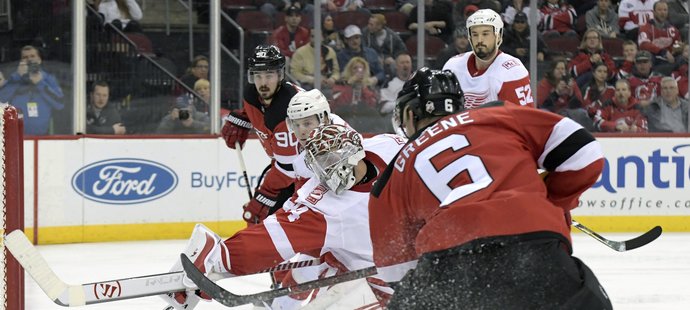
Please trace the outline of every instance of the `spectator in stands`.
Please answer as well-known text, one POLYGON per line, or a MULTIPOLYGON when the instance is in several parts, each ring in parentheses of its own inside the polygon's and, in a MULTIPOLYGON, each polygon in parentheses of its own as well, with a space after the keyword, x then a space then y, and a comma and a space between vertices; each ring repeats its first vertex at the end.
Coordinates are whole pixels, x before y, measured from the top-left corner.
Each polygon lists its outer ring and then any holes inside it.
MULTIPOLYGON (((196 82, 200 79, 209 79, 209 61, 207 57, 202 55, 200 55, 193 58, 190 68, 188 67, 184 75, 180 79, 184 84, 191 88, 193 88, 196 82)), ((178 92, 176 93, 180 94, 183 92, 178 92)))
MULTIPOLYGON (((511 27, 505 30, 503 37, 503 42, 500 48, 503 51, 518 58, 527 67, 529 67, 530 53, 529 55, 530 43, 530 34, 527 15, 522 12, 520 12, 515 15, 513 23, 511 27)), ((545 44, 542 38, 538 34, 537 41, 537 61, 544 61, 545 55, 545 44)))
POLYGON ((507 5, 505 9, 501 15, 503 20, 506 24, 513 25, 515 17, 517 13, 524 13, 524 16, 527 16, 528 19, 527 24, 531 23, 529 20, 530 4, 529 0, 512 0, 512 3, 507 5))
POLYGON ((615 96, 604 103, 603 107, 596 112, 593 119, 596 129, 603 132, 647 132, 647 120, 638 108, 638 102, 636 98, 631 95, 631 90, 630 85, 627 80, 621 79, 616 82, 615 87, 615 96))
POLYGON ((210 120, 209 116, 203 113, 196 111, 194 104, 190 103, 187 95, 177 97, 175 105, 168 114, 161 121, 157 130, 157 133, 162 134, 204 134, 210 132, 210 120))
POLYGON ((411 56, 405 52, 399 54, 396 58, 396 74, 388 79, 384 84, 380 91, 381 99, 380 97, 379 112, 383 115, 391 115, 395 107, 397 95, 402 88, 404 83, 408 80, 412 72, 412 61, 411 56))
POLYGON ((5 79, 4 75, 1 70, 0 73, 0 89, 6 85, 7 81, 7 79, 5 79))
POLYGON ((583 103, 590 115, 591 116, 602 107, 604 103, 615 95, 615 87, 608 83, 609 75, 609 68, 605 63, 600 62, 593 65, 593 77, 585 87, 583 97, 584 101, 583 103))
POLYGON ((340 30, 336 29, 333 17, 331 14, 325 14, 323 20, 322 29, 323 35, 323 39, 322 44, 327 45, 334 49, 337 53, 345 46, 340 36, 340 30))
POLYGON ((292 6, 296 7, 301 10, 301 13, 309 15, 313 13, 313 5, 305 0, 262 0, 256 2, 261 4, 259 10, 263 12, 272 17, 279 11, 284 11, 288 7, 292 6))
POLYGON ((603 48, 601 36, 597 30, 593 29, 588 29, 584 34, 577 55, 571 59, 568 65, 568 70, 572 76, 576 77, 578 86, 583 86, 589 83, 592 78, 593 68, 594 64, 602 62, 607 65, 607 66, 612 78, 616 70, 616 67, 613 59, 603 48))
POLYGON ((681 30, 681 38, 688 38, 688 33, 690 25, 688 23, 689 19, 690 5, 687 0, 666 0, 668 4, 668 18, 671 24, 672 24, 677 28, 681 30))
POLYGON ((21 110, 24 118, 24 130, 26 135, 44 135, 49 134, 53 110, 61 110, 65 107, 62 101, 63 97, 63 92, 56 79, 53 75, 45 71, 42 67, 42 58, 38 49, 30 44, 21 48, 21 59, 18 65, 16 72, 12 73, 4 86, 0 91, 0 102, 7 102, 21 110))
MULTIPOLYGON (((313 88, 315 80, 314 79, 315 74, 314 51, 314 29, 312 29, 310 43, 299 48, 295 52, 289 65, 290 73, 300 84, 304 89, 309 90, 313 88)), ((332 99, 332 89, 336 82, 340 80, 340 70, 337 58, 336 53, 329 45, 321 45, 321 91, 327 98, 332 99)))
MULTIPOLYGON (((466 5, 463 10, 462 12, 455 12, 454 10, 453 16, 455 25, 463 25, 455 28, 461 27, 463 28, 466 23, 467 18, 474 13, 480 9, 475 5, 466 5)), ((456 10, 457 8, 457 4, 455 8, 456 10)))
POLYGON ((193 102, 196 111, 209 115, 209 103, 211 102, 210 81, 205 79, 200 79, 195 82, 194 86, 194 90, 201 98, 195 98, 193 102))
POLYGON ((349 63, 352 58, 357 56, 363 58, 367 61, 370 75, 368 78, 367 84, 372 85, 377 85, 384 82, 385 74, 377 52, 373 49, 362 45, 362 33, 359 27, 355 25, 349 25, 344 29, 345 47, 337 53, 338 64, 340 65, 340 71, 344 72, 345 66, 349 63))
POLYGON ((125 32, 142 32, 142 29, 138 21, 142 19, 143 15, 141 8, 135 0, 94 0, 94 7, 103 15, 105 24, 111 23, 112 25, 125 32))
POLYGON ((499 1, 495 0, 460 0, 456 1, 447 1, 454 3, 453 14, 457 17, 453 20, 462 20, 464 26, 464 22, 468 16, 472 13, 477 10, 484 9, 489 9, 493 10, 498 13, 503 12, 503 6, 499 1), (468 10, 468 7, 471 7, 471 10, 468 10), (460 17, 465 14, 464 18, 460 17))
POLYGON ((386 17, 382 14, 372 14, 368 21, 368 25, 362 32, 362 45, 373 49, 377 52, 380 59, 384 66, 384 71, 387 73, 395 72, 395 56, 403 52, 407 52, 407 48, 399 36, 392 30, 386 26, 386 17))
POLYGON ((662 75, 657 72, 652 70, 652 55, 647 51, 639 51, 636 56, 634 69, 632 75, 628 80, 633 96, 641 102, 645 106, 649 101, 654 99, 658 92, 659 85, 662 75))
POLYGON ((682 48, 680 34, 679 30, 668 22, 668 5, 666 0, 660 0, 653 5, 653 13, 654 19, 647 22, 648 23, 639 27, 638 40, 639 49, 651 52, 655 57, 653 61, 653 65, 655 70, 663 73, 669 76, 675 62, 674 55, 678 55, 682 52, 682 48))
POLYGON ((611 6, 611 0, 598 0, 596 6, 587 12, 585 16, 587 29, 594 29, 604 38, 614 38, 618 37, 620 33, 620 29, 618 21, 618 15, 611 6))
POLYGON ((671 76, 678 81, 679 92, 681 96, 687 99, 690 99, 690 92, 688 92, 689 85, 688 84, 688 59, 690 51, 690 45, 686 43, 684 46, 683 51, 680 57, 677 57, 676 67, 671 76))
MULTIPOLYGON (((568 75, 566 68, 566 63, 564 59, 554 59, 550 64, 545 74, 543 79, 538 83, 537 94, 537 107, 541 108, 544 102, 557 85, 564 77, 568 75)), ((583 102, 585 101, 581 98, 581 92, 577 84, 573 86, 575 94, 580 96, 580 101, 583 102)))
POLYGON ((637 41, 638 35, 639 27, 647 23, 651 19, 653 18, 653 5, 659 0, 621 0, 618 7, 619 26, 621 29, 622 34, 624 34, 627 39, 637 41))
POLYGON ((646 105, 641 105, 641 110, 648 120, 648 126, 649 132, 664 132, 685 133, 690 132, 688 125, 688 120, 689 104, 687 100, 679 97, 679 93, 677 81, 671 77, 664 77, 661 81, 661 96, 656 98, 646 105))
POLYGON ((616 77, 619 79, 624 78, 626 79, 630 77, 634 68, 634 64, 635 58, 638 52, 637 44, 631 40, 626 40, 622 43, 623 51, 623 59, 618 62, 617 67, 617 73, 616 77))
MULTIPOLYGON (((455 30, 452 8, 448 2, 435 0, 425 0, 425 17, 425 22, 424 27, 428 35, 437 36, 448 44, 452 44, 452 39, 454 28, 455 30)), ((415 6, 410 13, 406 23, 407 26, 410 31, 416 32, 418 27, 417 20, 417 7, 415 6)))
MULTIPOLYGON (((439 53, 436 59, 433 69, 441 70, 447 61, 451 58, 457 55, 467 52, 471 51, 472 48, 469 41, 468 36, 468 32, 463 28, 457 28, 454 34, 454 39, 453 44, 450 44, 439 53)), ((505 35, 504 38, 505 41, 505 35)))
POLYGON ((109 86, 107 82, 103 81, 98 81, 93 84, 91 96, 91 102, 87 105, 86 122, 86 134, 110 134, 121 135, 126 134, 126 128, 122 123, 120 114, 116 106, 109 104, 109 86))
POLYGON ((310 30, 300 25, 302 18, 301 13, 299 8, 295 6, 290 6, 286 11, 285 24, 274 30, 271 36, 270 40, 274 45, 278 47, 283 55, 288 58, 291 58, 296 49, 308 43, 310 38, 310 30))
POLYGON ((361 0, 325 0, 326 5, 325 7, 327 12, 334 13, 346 11, 359 11, 371 14, 370 11, 364 7, 364 2, 361 0))
POLYGON ((376 93, 373 87, 375 86, 374 81, 370 76, 369 63, 363 58, 355 56, 348 62, 343 71, 341 82, 334 90, 334 106, 341 107, 349 105, 356 106, 361 105, 365 105, 369 107, 374 108, 377 102, 376 97, 376 93))
POLYGON ((574 8, 564 0, 546 0, 541 6, 540 11, 542 14, 541 27, 543 36, 545 39, 559 37, 569 37, 575 39, 579 37, 575 29, 575 23, 577 16, 574 8))
POLYGON ((572 77, 565 74, 557 83, 553 90, 549 95, 540 108, 554 113, 568 117, 576 121, 586 129, 592 132, 593 128, 593 123, 587 112, 585 111, 581 95, 575 92, 576 82, 572 77))
POLYGON ((369 65, 365 58, 354 56, 347 64, 342 72, 342 83, 334 86, 332 107, 335 113, 343 118, 353 127, 359 131, 370 132, 374 131, 374 128, 384 127, 388 124, 375 124, 381 121, 377 109, 378 97, 371 79, 369 75, 369 65))

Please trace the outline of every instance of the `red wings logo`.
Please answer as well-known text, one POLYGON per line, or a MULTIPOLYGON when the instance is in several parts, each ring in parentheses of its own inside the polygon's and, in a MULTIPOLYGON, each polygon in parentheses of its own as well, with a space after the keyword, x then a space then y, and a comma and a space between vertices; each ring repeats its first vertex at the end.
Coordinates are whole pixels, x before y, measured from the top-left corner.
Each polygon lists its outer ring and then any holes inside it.
POLYGON ((469 93, 464 93, 465 104, 464 105, 466 109, 473 109, 489 101, 486 95, 480 95, 469 93))

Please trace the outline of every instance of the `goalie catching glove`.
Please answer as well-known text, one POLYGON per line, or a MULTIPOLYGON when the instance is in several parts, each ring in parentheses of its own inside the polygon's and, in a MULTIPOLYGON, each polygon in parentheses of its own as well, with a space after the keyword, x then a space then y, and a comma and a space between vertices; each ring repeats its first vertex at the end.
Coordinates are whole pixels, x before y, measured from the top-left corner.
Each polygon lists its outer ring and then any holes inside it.
POLYGON ((253 196, 255 197, 243 206, 243 219, 250 225, 256 224, 264 220, 269 215, 270 211, 276 207, 277 201, 277 195, 273 195, 264 192, 258 189, 253 196))
POLYGON ((226 122, 223 127, 221 133, 228 147, 234 150, 238 141, 242 148, 247 139, 249 132, 253 127, 247 116, 246 112, 239 110, 234 110, 224 118, 226 122))

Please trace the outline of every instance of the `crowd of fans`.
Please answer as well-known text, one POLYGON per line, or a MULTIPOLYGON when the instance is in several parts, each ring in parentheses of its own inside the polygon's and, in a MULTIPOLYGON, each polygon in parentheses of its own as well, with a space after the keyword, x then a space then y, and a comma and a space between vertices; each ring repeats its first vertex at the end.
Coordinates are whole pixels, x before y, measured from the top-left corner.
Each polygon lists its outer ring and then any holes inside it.
MULTIPOLYGON (((688 2, 681 0, 607 0, 538 0, 538 20, 530 20, 530 0, 425 0, 425 24, 417 24, 417 1, 395 0, 395 7, 384 10, 367 6, 367 0, 327 1, 323 2, 321 49, 320 88, 330 101, 333 109, 360 131, 373 132, 392 131, 389 119, 397 92, 419 61, 434 69, 441 69, 448 59, 471 49, 464 21, 477 10, 489 8, 501 13, 505 25, 501 50, 516 57, 529 67, 530 51, 529 25, 536 22, 539 30, 537 41, 537 58, 542 75, 536 91, 536 107, 571 117, 592 131, 611 132, 688 132, 688 42, 688 2), (416 36, 417 27, 423 27, 427 36, 440 38, 446 47, 430 52, 426 60, 417 60, 407 39, 416 36), (366 25, 336 23, 337 16, 349 10, 368 17, 366 25), (552 44, 561 38, 581 42, 575 50, 563 53, 552 44), (405 16, 404 28, 392 28, 387 17, 391 11, 405 16), (620 54, 604 48, 605 40, 615 40, 620 54)), ((283 14, 285 20, 273 30, 265 42, 276 45, 287 58, 286 74, 290 80, 307 90, 314 88, 316 72, 314 64, 314 21, 310 19, 314 8, 310 1, 258 0, 256 10, 273 17, 283 14)), ((51 111, 63 108, 61 88, 45 70, 34 71, 40 64, 40 51, 29 46, 22 50, 22 59, 15 73, 0 72, 0 99, 22 108, 27 116, 27 134, 49 134, 51 111), (36 54, 34 61, 25 57, 24 53, 36 54)), ((172 93, 175 97, 157 128, 158 133, 209 133, 210 59, 200 54, 191 61, 187 70, 179 78, 186 87, 177 84, 172 93)), ((86 133, 109 134, 130 133, 120 120, 117 104, 107 105, 108 93, 114 91, 107 81, 91 81, 86 133)), ((143 13, 136 0, 95 0, 91 3, 102 16, 102 22, 125 32, 143 32, 140 21, 143 13)))

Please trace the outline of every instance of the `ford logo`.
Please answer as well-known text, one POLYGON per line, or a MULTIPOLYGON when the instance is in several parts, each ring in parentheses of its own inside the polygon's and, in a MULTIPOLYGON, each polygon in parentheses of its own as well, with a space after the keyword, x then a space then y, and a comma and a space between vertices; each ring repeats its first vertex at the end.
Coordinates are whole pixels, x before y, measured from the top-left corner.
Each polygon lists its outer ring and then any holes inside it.
POLYGON ((130 204, 146 202, 160 198, 171 192, 177 185, 178 179, 176 174, 169 168, 159 163, 140 159, 120 158, 122 159, 113 159, 96 162, 86 166, 77 171, 73 177, 71 183, 74 190, 87 199, 98 202, 110 204, 130 204))

